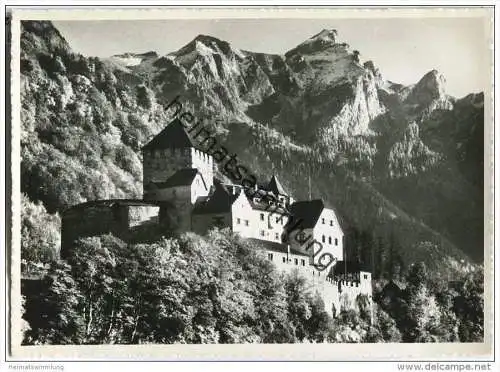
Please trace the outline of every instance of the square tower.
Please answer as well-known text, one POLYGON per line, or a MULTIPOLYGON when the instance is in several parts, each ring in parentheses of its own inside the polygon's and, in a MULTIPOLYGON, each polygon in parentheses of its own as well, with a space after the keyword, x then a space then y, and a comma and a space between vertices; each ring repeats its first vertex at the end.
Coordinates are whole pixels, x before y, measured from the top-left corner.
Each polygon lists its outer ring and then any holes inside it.
POLYGON ((151 183, 165 182, 178 171, 184 169, 197 169, 202 176, 208 189, 213 185, 213 170, 214 164, 212 156, 200 150, 193 142, 179 119, 175 119, 164 129, 142 148, 143 160, 143 189, 145 193, 151 183))

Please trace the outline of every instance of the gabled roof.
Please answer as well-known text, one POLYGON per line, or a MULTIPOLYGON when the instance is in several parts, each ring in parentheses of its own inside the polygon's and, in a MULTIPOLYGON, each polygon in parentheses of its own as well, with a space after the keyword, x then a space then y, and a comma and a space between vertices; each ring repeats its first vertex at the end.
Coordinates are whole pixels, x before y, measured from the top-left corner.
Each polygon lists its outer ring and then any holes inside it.
POLYGON ((293 203, 290 207, 290 211, 293 217, 289 222, 290 227, 296 225, 293 229, 300 228, 314 228, 322 212, 325 207, 323 202, 320 198, 315 200, 305 201, 301 201, 293 203))
POLYGON ((239 194, 235 195, 231 193, 220 183, 217 182, 213 185, 215 186, 215 190, 210 198, 206 199, 198 199, 195 204, 193 211, 193 214, 207 214, 226 213, 230 213, 232 204, 238 199, 239 194))
POLYGON ((171 188, 169 187, 186 186, 190 186, 193 182, 195 178, 199 173, 206 187, 206 183, 198 169, 194 168, 186 168, 179 170, 175 173, 164 182, 152 182, 153 185, 160 189, 171 188))
POLYGON ((186 131, 184 127, 179 119, 174 119, 158 134, 149 142, 141 150, 154 150, 158 149, 179 148, 183 148, 196 147, 186 131))
POLYGON ((288 195, 288 193, 286 192, 276 176, 274 174, 267 186, 267 189, 275 193, 275 195, 288 195))

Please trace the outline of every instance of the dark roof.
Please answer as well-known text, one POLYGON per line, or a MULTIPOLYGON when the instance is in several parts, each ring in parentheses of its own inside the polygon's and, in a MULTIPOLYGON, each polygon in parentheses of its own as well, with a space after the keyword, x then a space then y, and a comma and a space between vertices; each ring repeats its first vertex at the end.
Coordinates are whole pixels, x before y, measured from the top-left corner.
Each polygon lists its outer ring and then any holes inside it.
POLYGON ((245 189, 245 193, 248 198, 253 209, 258 210, 266 211, 275 213, 288 214, 290 213, 282 206, 277 205, 279 201, 275 194, 270 191, 262 189, 249 189, 245 189))
POLYGON ((345 272, 350 273, 357 273, 361 271, 370 272, 370 270, 367 265, 359 262, 353 261, 337 261, 334 268, 334 273, 335 275, 344 274, 345 272))
POLYGON ((215 186, 215 190, 210 198, 206 199, 198 199, 195 204, 193 211, 193 214, 205 214, 226 213, 230 212, 233 202, 238 198, 239 194, 233 194, 228 191, 225 186, 217 182, 213 185, 215 186))
POLYGON ((166 126, 166 127, 149 142, 143 147, 143 150, 165 149, 172 148, 183 148, 196 147, 189 136, 180 120, 179 119, 175 119, 166 126))
POLYGON ((288 193, 286 192, 276 176, 274 174, 267 186, 267 189, 273 192, 277 195, 288 195, 288 193))
POLYGON ((315 200, 297 202, 293 203, 290 207, 290 211, 293 217, 289 222, 289 226, 297 225, 293 229, 300 228, 313 228, 316 224, 322 212, 325 207, 323 202, 320 198, 315 200))
POLYGON ((94 206, 103 207, 126 206, 158 206, 159 204, 154 201, 145 201, 141 199, 106 199, 102 200, 95 200, 82 203, 74 205, 70 207, 63 211, 63 213, 73 210, 94 206))
MULTIPOLYGON (((274 242, 259 239, 255 238, 248 238, 249 241, 267 250, 277 252, 283 253, 287 253, 287 245, 285 244, 274 242)), ((308 256, 308 254, 299 251, 292 248, 290 248, 290 253, 292 254, 309 257, 308 256)))
POLYGON ((186 168, 179 170, 175 173, 164 182, 152 182, 152 184, 158 188, 162 189, 179 186, 187 186, 191 185, 195 178, 199 173, 205 184, 203 177, 199 171, 195 168, 186 168))

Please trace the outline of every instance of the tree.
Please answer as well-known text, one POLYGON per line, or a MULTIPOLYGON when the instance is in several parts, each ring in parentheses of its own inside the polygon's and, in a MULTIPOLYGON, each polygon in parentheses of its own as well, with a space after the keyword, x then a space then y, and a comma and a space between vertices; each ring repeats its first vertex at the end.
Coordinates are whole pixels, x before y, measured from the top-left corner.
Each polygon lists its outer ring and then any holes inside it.
POLYGON ((311 314, 310 318, 306 321, 306 328, 309 340, 316 342, 323 342, 327 340, 328 332, 332 320, 325 308, 324 302, 319 294, 315 292, 315 295, 311 298, 310 303, 311 314))
POLYGON ((21 258, 26 261, 32 263, 47 263, 55 259, 58 254, 60 243, 60 219, 58 215, 49 214, 41 203, 32 203, 25 194, 22 194, 21 231, 22 236, 21 243, 21 258))
POLYGON ((466 275, 465 279, 458 295, 453 299, 453 309, 457 317, 460 320, 459 331, 460 342, 482 342, 484 338, 484 272, 482 267, 480 269, 466 275))
POLYGON ((69 265, 62 262, 53 262, 50 266, 49 271, 43 279, 41 287, 42 289, 39 295, 28 299, 26 306, 30 322, 31 330, 28 330, 25 335, 25 342, 32 344, 79 344, 85 342, 85 331, 84 324, 80 315, 82 297, 76 283, 72 278, 69 265))
POLYGON ((71 266, 72 275, 76 280, 82 296, 82 316, 85 323, 85 334, 87 342, 94 343, 111 342, 110 338, 112 317, 115 310, 114 304, 116 294, 116 276, 114 272, 116 265, 115 255, 117 250, 116 245, 123 246, 123 242, 110 235, 99 237, 94 237, 79 239, 72 250, 72 255, 68 258, 68 262, 71 266))
POLYGON ((421 262, 417 262, 411 266, 408 274, 407 279, 408 287, 410 291, 416 291, 421 287, 427 285, 427 271, 425 263, 421 262))
POLYGON ((375 318, 374 323, 375 327, 380 331, 381 338, 386 342, 401 342, 401 334, 396 324, 395 320, 390 317, 380 306, 374 305, 375 318))
POLYGON ((307 290, 307 283, 304 277, 298 275, 298 273, 294 272, 287 279, 285 286, 287 295, 288 311, 288 317, 294 331, 295 340, 304 341, 308 335, 306 324, 312 315, 310 305, 310 295, 307 290))
POLYGON ((407 322, 405 336, 405 341, 410 342, 439 342, 440 324, 441 313, 433 295, 428 290, 425 285, 421 285, 414 291, 412 291, 408 305, 407 322))

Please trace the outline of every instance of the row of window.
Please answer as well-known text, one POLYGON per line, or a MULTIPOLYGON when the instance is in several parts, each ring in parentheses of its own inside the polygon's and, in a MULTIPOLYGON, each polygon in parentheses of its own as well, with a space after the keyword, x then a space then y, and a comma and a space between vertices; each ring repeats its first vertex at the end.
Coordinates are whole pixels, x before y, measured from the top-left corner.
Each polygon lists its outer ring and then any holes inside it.
MULTIPOLYGON (((282 215, 281 217, 276 217, 275 221, 276 221, 277 225, 278 224, 284 225, 285 223, 285 219, 282 215)), ((266 214, 262 213, 260 215, 260 220, 263 221, 265 220, 265 215, 266 214)), ((330 220, 329 222, 330 226, 333 226, 333 220, 330 220)), ((326 223, 325 218, 322 218, 322 224, 324 224, 326 223)))
MULTIPOLYGON (((274 238, 275 236, 275 240, 280 240, 280 235, 279 233, 275 233, 274 238)), ((259 232, 260 236, 265 237, 265 232, 264 230, 260 230, 259 232)))
MULTIPOLYGON (((322 243, 326 243, 326 239, 327 240, 325 235, 322 235, 322 243)), ((328 244, 332 245, 332 237, 328 237, 328 244)), ((336 238, 335 237, 334 242, 335 246, 338 246, 338 239, 336 238)))
MULTIPOLYGON (((272 261, 274 257, 273 253, 268 253, 268 259, 272 261)), ((306 263, 305 259, 301 259, 300 262, 301 266, 305 266, 306 264, 306 263)), ((295 257, 294 262, 295 265, 299 265, 299 261, 297 257, 296 259, 295 257)), ((282 257, 282 262, 285 263, 287 262, 287 258, 286 257, 282 257)))
MULTIPOLYGON (((275 220, 276 224, 279 224, 284 225, 285 223, 285 217, 283 216, 278 216, 280 217, 276 217, 275 220)), ((265 221, 265 214, 263 213, 260 214, 260 219, 261 221, 265 221)))
MULTIPOLYGON (((244 222, 245 226, 249 226, 249 220, 244 220, 244 222)), ((237 224, 241 224, 241 219, 239 218, 237 218, 237 224)))
MULTIPOLYGON (((333 220, 329 220, 329 225, 332 226, 333 226, 333 220)), ((325 218, 322 218, 322 224, 326 224, 326 222, 325 218)))

